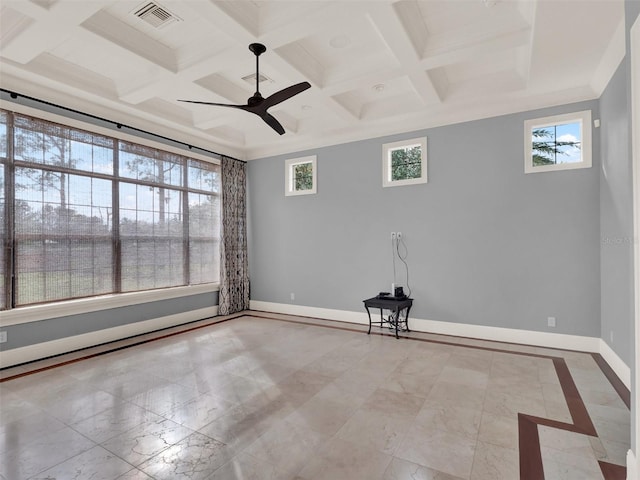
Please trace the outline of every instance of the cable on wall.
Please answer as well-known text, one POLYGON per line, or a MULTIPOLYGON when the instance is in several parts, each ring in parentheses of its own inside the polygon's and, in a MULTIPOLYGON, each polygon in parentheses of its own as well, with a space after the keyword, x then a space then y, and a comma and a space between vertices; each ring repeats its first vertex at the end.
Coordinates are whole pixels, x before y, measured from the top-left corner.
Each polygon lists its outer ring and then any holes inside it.
MULTIPOLYGON (((392 236, 391 241, 392 262, 393 264, 393 283, 395 286, 396 282, 396 260, 395 262, 396 254, 396 248, 397 250, 396 241, 397 241, 395 236, 392 236)), ((395 293, 392 290, 391 294, 395 293)))
MULTIPOLYGON (((411 296, 411 288, 409 284, 409 267, 407 262, 405 261, 408 256, 408 248, 402 237, 396 239, 396 252, 398 257, 405 266, 406 276, 406 282, 408 291, 406 295, 409 297, 411 296), (405 252, 403 257, 400 252, 400 244, 401 242, 405 252)), ((394 262, 394 282, 395 280, 395 260, 394 262)))

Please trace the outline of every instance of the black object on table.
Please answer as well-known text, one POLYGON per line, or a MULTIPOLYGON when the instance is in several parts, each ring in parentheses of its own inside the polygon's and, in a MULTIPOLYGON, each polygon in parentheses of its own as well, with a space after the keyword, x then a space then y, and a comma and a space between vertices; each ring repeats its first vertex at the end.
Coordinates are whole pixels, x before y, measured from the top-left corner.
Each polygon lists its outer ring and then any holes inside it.
POLYGON ((379 324, 381 328, 384 324, 388 324, 390 328, 395 328, 395 335, 398 339, 398 329, 409 331, 408 322, 409 314, 413 300, 410 298, 397 299, 394 297, 386 296, 384 297, 374 297, 363 301, 369 318, 369 329, 368 334, 370 334, 372 323, 379 324), (370 308, 375 308, 380 309, 380 322, 373 322, 371 317, 370 308), (384 318, 383 310, 390 310, 391 312, 388 318, 384 318), (404 319, 401 319, 401 311, 406 310, 404 319))

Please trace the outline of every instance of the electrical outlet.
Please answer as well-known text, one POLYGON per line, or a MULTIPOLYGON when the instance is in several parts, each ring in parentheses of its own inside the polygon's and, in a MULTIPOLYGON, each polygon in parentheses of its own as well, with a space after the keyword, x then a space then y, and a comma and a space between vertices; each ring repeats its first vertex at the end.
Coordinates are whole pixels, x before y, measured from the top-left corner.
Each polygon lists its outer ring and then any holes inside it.
POLYGON ((293 302, 295 299, 295 293, 291 292, 293 293, 290 293, 290 298, 293 302))
POLYGON ((548 317, 548 326, 551 327, 556 327, 556 318, 554 317, 548 317))
POLYGON ((614 343, 614 335, 613 331, 610 331, 610 342, 613 343, 614 343))
POLYGON ((397 238, 400 239, 402 238, 402 232, 397 232, 397 238))
POLYGON ((0 343, 4 343, 7 342, 7 331, 0 331, 0 343))
POLYGON ((396 232, 391 232, 391 239, 394 240, 396 239, 396 232))

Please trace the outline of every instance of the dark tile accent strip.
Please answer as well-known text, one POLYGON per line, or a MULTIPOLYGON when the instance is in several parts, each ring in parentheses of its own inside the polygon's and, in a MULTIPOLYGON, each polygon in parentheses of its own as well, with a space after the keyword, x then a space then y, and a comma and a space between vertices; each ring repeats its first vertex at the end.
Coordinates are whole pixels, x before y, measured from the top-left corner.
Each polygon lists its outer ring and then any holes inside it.
POLYGON ((621 466, 600 461, 599 463, 601 471, 605 479, 610 480, 626 480, 627 471, 625 467, 621 466))
POLYGON ((629 410, 630 408, 630 391, 615 373, 609 365, 599 353, 590 353, 602 371, 614 388, 629 410))
POLYGON ((544 480, 544 476, 537 422, 527 415, 519 413, 518 418, 519 444, 520 470, 520 480, 544 480))
MULTIPOLYGON (((553 363, 570 413, 574 424, 518 413, 519 439, 520 473, 520 480, 545 480, 538 430, 538 425, 554 428, 597 437, 597 433, 564 359, 559 357, 548 357, 553 363)), ((605 476, 605 480, 615 480, 606 476, 605 476)))
POLYGON ((591 420, 585 405, 579 393, 564 359, 555 357, 553 361, 567 404, 569 410, 574 423, 572 431, 586 435, 597 436, 596 430, 591 420))

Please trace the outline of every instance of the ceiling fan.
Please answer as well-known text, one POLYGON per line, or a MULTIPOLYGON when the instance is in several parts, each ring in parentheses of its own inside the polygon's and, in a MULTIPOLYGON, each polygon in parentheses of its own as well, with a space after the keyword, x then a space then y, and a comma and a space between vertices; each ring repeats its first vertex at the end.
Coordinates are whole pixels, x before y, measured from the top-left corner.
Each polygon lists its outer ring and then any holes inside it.
POLYGON ((281 135, 285 133, 284 129, 277 119, 267 112, 269 108, 282 102, 294 96, 311 87, 308 82, 302 82, 283 89, 265 98, 263 98, 259 91, 259 56, 266 51, 266 47, 262 44, 258 43, 251 43, 248 48, 256 57, 256 91, 253 96, 248 99, 246 105, 239 105, 187 100, 179 100, 177 101, 199 104, 228 107, 240 109, 257 115, 261 118, 272 128, 281 135))

